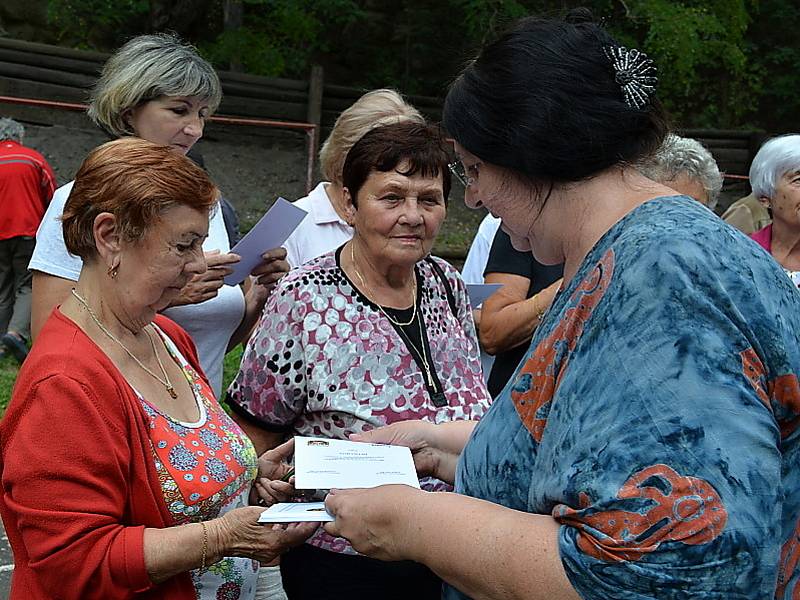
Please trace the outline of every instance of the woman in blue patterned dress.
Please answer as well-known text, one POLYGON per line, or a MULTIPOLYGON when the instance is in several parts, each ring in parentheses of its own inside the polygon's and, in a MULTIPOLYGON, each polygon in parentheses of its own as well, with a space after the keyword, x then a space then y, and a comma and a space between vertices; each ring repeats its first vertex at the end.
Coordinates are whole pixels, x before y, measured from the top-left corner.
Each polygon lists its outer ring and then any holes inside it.
POLYGON ((412 559, 425 564, 447 581, 446 598, 741 598, 798 597, 800 494, 798 440, 800 420, 800 297, 780 269, 759 247, 694 201, 640 175, 633 164, 657 149, 667 130, 655 96, 654 66, 639 52, 622 48, 600 26, 574 16, 570 21, 526 19, 482 52, 455 82, 446 100, 444 120, 464 168, 468 204, 499 215, 516 248, 529 250, 544 264, 565 263, 563 288, 538 327, 525 359, 480 423, 398 423, 353 439, 405 444, 414 450, 419 471, 455 482, 456 494, 429 494, 402 486, 332 492, 325 502, 336 518, 325 530, 347 538, 361 553, 386 560, 412 559))

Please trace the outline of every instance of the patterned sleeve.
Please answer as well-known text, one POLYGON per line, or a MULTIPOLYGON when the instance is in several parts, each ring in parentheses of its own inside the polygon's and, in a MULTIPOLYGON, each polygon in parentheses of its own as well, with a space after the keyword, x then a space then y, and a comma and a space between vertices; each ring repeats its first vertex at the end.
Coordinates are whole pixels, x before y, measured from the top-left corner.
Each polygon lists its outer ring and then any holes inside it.
MULTIPOLYGON (((563 500, 551 512, 562 526, 559 541, 561 557, 569 579, 584 599, 681 598, 719 598, 772 597, 780 548, 783 495, 778 429, 766 397, 769 374, 761 347, 758 355, 750 343, 768 341, 739 319, 741 306, 726 293, 733 281, 704 274, 703 256, 672 255, 670 249, 658 248, 639 257, 647 269, 614 264, 613 252, 603 258, 604 274, 585 279, 570 300, 561 322, 537 347, 534 359, 547 359, 539 353, 566 353, 567 371, 553 373, 530 370, 530 390, 547 388, 555 377, 557 392, 551 403, 531 406, 530 419, 532 435, 559 437, 538 461, 553 462, 569 474, 563 500), (548 421, 561 423, 556 430, 544 428, 548 421)), ((516 404, 527 399, 518 394, 516 404)))
POLYGON ((227 401, 236 412, 256 421, 267 429, 282 431, 290 427, 304 409, 307 401, 306 374, 307 365, 303 341, 303 320, 306 310, 297 287, 292 284, 298 279, 296 271, 284 277, 270 296, 260 320, 245 349, 238 374, 228 390, 227 401))

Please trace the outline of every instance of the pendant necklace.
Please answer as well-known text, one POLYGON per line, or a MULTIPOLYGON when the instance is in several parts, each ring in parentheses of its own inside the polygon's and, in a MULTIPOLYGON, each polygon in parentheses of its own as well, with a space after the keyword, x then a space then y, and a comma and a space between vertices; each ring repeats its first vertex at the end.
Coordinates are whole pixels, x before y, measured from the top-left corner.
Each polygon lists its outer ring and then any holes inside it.
POLYGON ((106 336, 121 347, 128 355, 132 359, 146 372, 164 386, 172 399, 177 399, 178 396, 169 378, 165 368, 157 351, 156 346, 151 334, 145 328, 145 333, 149 340, 160 369, 163 375, 163 379, 150 369, 116 337, 107 329, 89 306, 86 300, 78 294, 75 288, 71 288, 71 293, 87 311, 93 321, 106 336))

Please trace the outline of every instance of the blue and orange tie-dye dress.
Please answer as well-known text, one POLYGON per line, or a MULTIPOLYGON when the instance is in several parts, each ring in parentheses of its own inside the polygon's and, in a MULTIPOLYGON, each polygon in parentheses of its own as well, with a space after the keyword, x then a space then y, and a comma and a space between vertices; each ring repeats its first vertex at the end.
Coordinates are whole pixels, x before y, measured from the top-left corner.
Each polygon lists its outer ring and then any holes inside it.
MULTIPOLYGON (((567 576, 584 599, 703 598, 800 598, 800 529, 800 453, 798 447, 800 416, 800 294, 773 259, 757 245, 696 202, 683 197, 653 199, 631 212, 597 243, 537 329, 526 359, 478 426, 463 453, 457 474, 456 491, 531 513, 552 515, 560 524, 560 553, 567 576)), ((445 598, 462 597, 455 589, 446 589, 445 598)))

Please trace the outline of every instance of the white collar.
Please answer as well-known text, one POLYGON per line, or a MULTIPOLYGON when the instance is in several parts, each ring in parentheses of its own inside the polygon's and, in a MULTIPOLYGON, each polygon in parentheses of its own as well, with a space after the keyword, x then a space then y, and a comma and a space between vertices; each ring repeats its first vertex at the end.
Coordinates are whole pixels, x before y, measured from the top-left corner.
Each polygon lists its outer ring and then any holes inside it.
POLYGON ((310 211, 315 224, 324 224, 337 222, 347 226, 347 224, 337 213, 334 208, 330 198, 327 193, 325 187, 329 183, 325 182, 321 182, 309 193, 310 205, 310 211))

